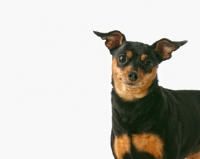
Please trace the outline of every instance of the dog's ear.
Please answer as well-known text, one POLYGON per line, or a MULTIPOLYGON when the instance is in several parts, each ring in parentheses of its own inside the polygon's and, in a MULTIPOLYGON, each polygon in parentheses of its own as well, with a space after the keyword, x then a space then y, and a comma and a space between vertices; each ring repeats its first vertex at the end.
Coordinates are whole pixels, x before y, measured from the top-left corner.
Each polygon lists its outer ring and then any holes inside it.
POLYGON ((122 45, 124 41, 126 41, 125 35, 120 32, 120 31, 115 30, 107 33, 102 33, 95 31, 94 32, 96 35, 102 38, 102 40, 106 40, 105 44, 110 51, 122 45))
POLYGON ((176 50, 181 46, 187 43, 186 39, 185 41, 181 41, 177 42, 169 40, 169 39, 164 38, 162 39, 158 41, 157 41, 152 45, 151 46, 153 49, 156 55, 159 60, 159 62, 161 62, 170 58, 171 58, 172 54, 171 56, 171 53, 176 50))

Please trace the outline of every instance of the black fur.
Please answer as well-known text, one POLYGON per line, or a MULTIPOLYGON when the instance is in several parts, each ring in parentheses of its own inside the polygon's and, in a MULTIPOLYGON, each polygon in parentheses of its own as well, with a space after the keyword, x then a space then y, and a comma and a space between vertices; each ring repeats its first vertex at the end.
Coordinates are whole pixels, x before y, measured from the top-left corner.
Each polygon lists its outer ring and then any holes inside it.
MULTIPOLYGON (((117 159, 116 153, 114 149, 114 142, 115 138, 125 134, 131 139, 133 134, 154 134, 162 140, 164 145, 162 158, 157 158, 150 153, 138 150, 132 142, 130 146, 130 152, 123 154, 123 159, 183 159, 200 151, 200 91, 188 90, 172 90, 164 88, 158 85, 157 75, 153 80, 147 95, 139 99, 128 101, 125 100, 119 96, 114 85, 116 79, 112 79, 113 87, 111 94, 112 98, 112 122, 111 145, 114 157, 117 159)), ((144 53, 148 55, 148 58, 152 60, 155 67, 163 61, 171 57, 171 51, 169 57, 166 53, 167 58, 155 51, 157 42, 150 46, 146 44, 135 42, 129 42, 124 40, 122 44, 109 50, 114 58, 118 58, 119 54, 124 54, 127 50, 131 50, 135 56, 124 64, 120 65, 118 62, 118 67, 122 70, 128 66, 131 66, 133 70, 137 71, 138 68, 142 69, 146 74, 151 73, 152 70, 145 67, 139 57, 144 53)), ((186 41, 178 42, 174 42, 167 39, 163 39, 174 46, 173 52, 174 51, 186 43, 186 41)), ((102 35, 106 36, 111 34, 99 34, 96 32, 98 36, 102 35)), ((122 33, 123 38, 125 39, 125 37, 122 33)))

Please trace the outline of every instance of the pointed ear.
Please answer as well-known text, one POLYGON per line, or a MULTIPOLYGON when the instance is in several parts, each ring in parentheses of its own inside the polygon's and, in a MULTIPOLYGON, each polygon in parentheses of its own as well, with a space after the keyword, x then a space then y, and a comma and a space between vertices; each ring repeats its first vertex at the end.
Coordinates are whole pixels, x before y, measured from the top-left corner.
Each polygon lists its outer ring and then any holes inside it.
POLYGON ((95 34, 100 37, 103 39, 101 40, 106 40, 105 44, 109 50, 112 50, 122 45, 124 41, 126 41, 125 35, 120 32, 120 31, 115 30, 113 31, 112 31, 108 33, 102 33, 95 31, 94 30, 94 34, 95 34))
POLYGON ((162 39, 156 42, 152 45, 152 47, 157 57, 160 61, 161 62, 170 58, 171 58, 172 55, 170 54, 174 51, 178 49, 178 48, 188 42, 186 40, 184 41, 174 42, 176 41, 170 41, 169 39, 163 38, 165 39, 162 39))

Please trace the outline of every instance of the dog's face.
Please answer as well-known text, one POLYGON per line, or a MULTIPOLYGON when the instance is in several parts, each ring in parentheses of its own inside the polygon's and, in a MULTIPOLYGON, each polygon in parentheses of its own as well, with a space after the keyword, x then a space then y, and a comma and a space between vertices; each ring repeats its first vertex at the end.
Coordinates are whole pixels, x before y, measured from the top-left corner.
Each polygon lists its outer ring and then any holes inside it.
POLYGON ((140 98, 144 97, 148 92, 148 89, 152 83, 152 82, 156 77, 157 68, 158 64, 158 61, 155 55, 150 46, 140 43, 128 42, 126 43, 125 43, 123 47, 114 51, 112 62, 112 74, 113 82, 115 89, 119 96, 123 98, 124 100, 129 101, 140 98))
POLYGON ((144 97, 148 94, 150 86, 156 77, 158 64, 165 60, 169 59, 171 57, 171 53, 187 42, 188 41, 177 42, 173 42, 167 39, 162 39, 156 42, 152 46, 137 42, 132 42, 126 41, 125 36, 121 32, 117 31, 113 31, 108 33, 93 32, 98 36, 106 40, 106 45, 110 51, 112 58, 112 77, 115 90, 118 95, 125 101, 131 101, 139 99, 144 97))

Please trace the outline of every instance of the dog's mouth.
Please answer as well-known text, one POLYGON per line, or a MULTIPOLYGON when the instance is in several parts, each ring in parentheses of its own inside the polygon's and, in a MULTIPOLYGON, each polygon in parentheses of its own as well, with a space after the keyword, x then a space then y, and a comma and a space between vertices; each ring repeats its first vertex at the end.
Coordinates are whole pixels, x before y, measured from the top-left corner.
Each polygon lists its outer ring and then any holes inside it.
POLYGON ((137 88, 139 86, 138 83, 139 82, 134 82, 134 83, 121 78, 120 79, 120 80, 126 87, 131 88, 137 88))
POLYGON ((120 78, 120 80, 126 87, 134 89, 133 88, 141 87, 140 86, 145 84, 145 82, 144 81, 140 81, 139 83, 139 81, 132 83, 134 82, 131 82, 124 80, 120 78))
POLYGON ((128 83, 123 81, 123 82, 126 87, 133 88, 137 88, 138 86, 138 84, 128 83))

